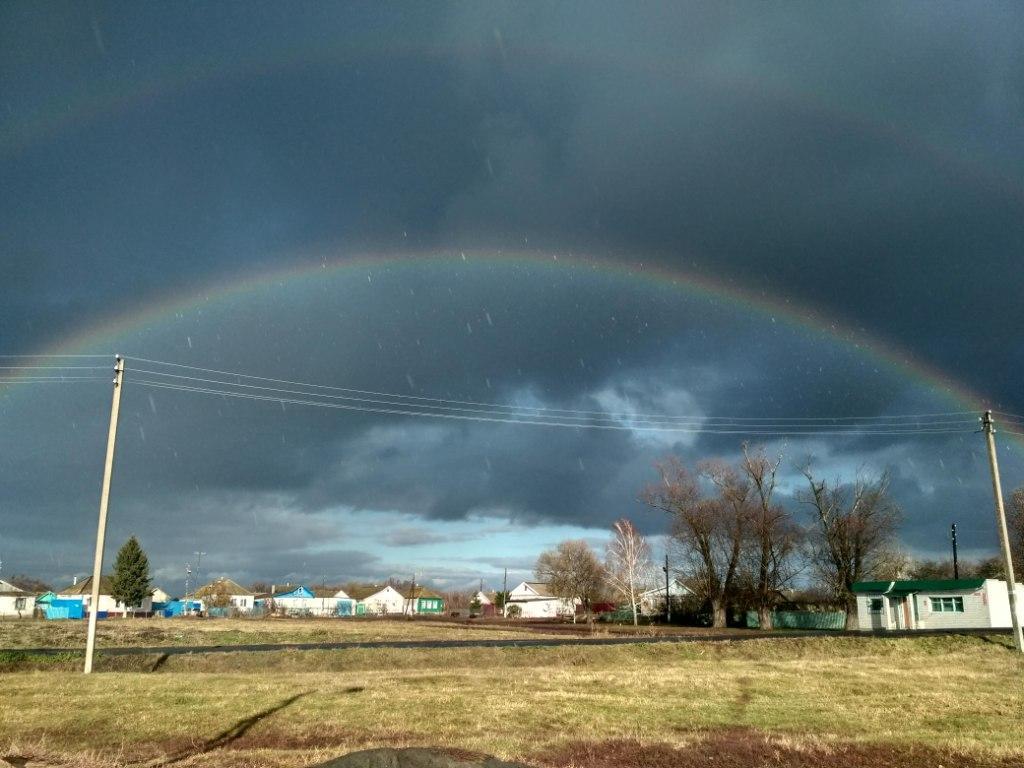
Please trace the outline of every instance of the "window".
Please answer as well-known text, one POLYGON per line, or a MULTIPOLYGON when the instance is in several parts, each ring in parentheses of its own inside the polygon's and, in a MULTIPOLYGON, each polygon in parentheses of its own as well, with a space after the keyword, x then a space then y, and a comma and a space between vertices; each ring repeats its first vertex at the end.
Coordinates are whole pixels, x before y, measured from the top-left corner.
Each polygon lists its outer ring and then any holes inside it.
POLYGON ((930 597, 931 609, 934 612, 953 612, 964 613, 963 597, 930 597))
POLYGON ((20 611, 25 609, 26 603, 26 598, 22 597, 15 597, 15 610, 20 611))
POLYGON ((883 606, 883 598, 871 598, 869 601, 869 608, 870 612, 874 613, 878 613, 882 612, 883 606))

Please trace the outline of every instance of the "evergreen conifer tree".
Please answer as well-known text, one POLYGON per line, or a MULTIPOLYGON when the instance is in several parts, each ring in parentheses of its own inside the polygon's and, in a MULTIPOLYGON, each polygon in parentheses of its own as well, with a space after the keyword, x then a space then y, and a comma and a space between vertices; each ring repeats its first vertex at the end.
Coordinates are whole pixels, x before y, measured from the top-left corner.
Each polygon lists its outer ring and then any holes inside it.
POLYGON ((115 599, 130 607, 138 607, 152 592, 148 559, 136 537, 131 536, 119 551, 115 563, 112 584, 112 592, 115 599))

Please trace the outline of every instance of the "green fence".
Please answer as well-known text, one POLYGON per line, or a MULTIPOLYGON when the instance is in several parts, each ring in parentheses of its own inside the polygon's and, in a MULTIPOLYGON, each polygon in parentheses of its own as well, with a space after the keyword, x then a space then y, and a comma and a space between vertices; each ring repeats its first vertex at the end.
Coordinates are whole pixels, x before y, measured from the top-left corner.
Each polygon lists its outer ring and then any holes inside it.
MULTIPOLYGON (((803 629, 842 630, 845 626, 845 613, 841 612, 793 611, 772 611, 773 627, 777 629, 803 629)), ((759 628, 760 625, 756 611, 748 611, 746 615, 746 624, 748 628, 759 628)))

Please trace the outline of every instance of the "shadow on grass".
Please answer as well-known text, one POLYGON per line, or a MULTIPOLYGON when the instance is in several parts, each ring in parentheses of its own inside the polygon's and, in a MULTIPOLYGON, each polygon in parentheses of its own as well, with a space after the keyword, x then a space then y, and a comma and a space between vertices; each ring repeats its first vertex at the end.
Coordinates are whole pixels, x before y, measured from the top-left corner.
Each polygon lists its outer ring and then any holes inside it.
POLYGON ((204 754, 228 745, 245 735, 251 728, 272 715, 290 706, 303 697, 307 696, 310 692, 302 692, 283 700, 271 707, 239 721, 229 728, 198 746, 185 750, 156 762, 147 764, 152 768, 160 768, 178 763, 200 754, 204 754))

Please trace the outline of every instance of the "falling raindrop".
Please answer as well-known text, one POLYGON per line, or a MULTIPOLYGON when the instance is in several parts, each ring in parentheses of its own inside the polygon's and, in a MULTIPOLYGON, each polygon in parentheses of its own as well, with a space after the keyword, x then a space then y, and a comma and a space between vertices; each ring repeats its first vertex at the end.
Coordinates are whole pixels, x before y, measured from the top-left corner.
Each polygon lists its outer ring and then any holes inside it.
POLYGON ((578 457, 578 461, 579 467, 581 471, 585 471, 585 466, 582 457, 578 457))
POLYGON ((152 393, 150 393, 146 396, 148 396, 149 405, 152 413, 155 415, 157 414, 157 410, 154 399, 152 393))
POLYGON ((405 377, 408 383, 408 385, 411 390, 415 390, 415 383, 413 377, 408 373, 406 373, 405 377))
POLYGON ((491 316, 488 311, 485 311, 485 317, 487 321, 488 325, 493 327, 493 321, 491 316))
POLYGON ((192 340, 190 336, 187 336, 187 342, 189 349, 193 349, 193 344, 192 340))
POLYGON ((467 321, 466 326, 467 334, 472 334, 472 329, 471 324, 467 321))

